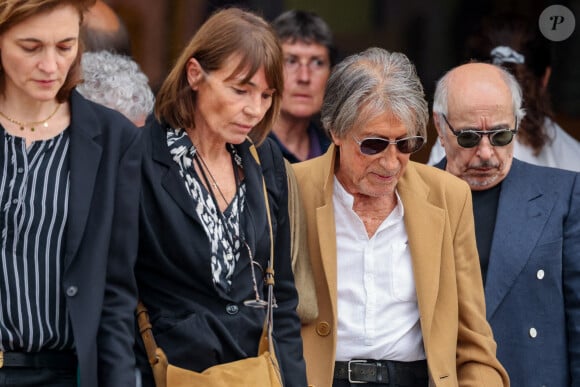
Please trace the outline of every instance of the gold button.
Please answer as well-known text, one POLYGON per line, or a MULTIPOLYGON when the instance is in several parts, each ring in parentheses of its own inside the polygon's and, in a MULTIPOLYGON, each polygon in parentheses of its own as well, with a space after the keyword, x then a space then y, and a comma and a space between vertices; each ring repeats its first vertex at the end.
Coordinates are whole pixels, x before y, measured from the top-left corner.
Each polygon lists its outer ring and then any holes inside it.
POLYGON ((330 334, 331 330, 330 325, 328 322, 324 321, 317 323, 316 331, 318 335, 323 336, 327 336, 330 334))

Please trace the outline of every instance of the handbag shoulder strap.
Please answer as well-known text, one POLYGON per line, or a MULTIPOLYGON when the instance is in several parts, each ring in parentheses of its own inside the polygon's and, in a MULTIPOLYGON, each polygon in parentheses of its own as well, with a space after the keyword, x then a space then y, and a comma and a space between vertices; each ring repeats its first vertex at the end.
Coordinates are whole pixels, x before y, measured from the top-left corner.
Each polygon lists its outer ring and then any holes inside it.
MULTIPOLYGON (((269 229, 270 243, 270 258, 268 266, 265 271, 265 282, 267 286, 268 297, 267 306, 266 317, 262 334, 260 340, 259 349, 258 353, 260 354, 267 350, 274 355, 273 338, 272 340, 273 326, 273 321, 274 295, 273 288, 275 283, 274 278, 274 241, 270 207, 265 179, 262 172, 262 185, 269 229)), ((247 139, 251 142, 250 151, 258 165, 261 165, 260 159, 256 148, 249 138, 247 139)))
MULTIPOLYGON (((268 267, 270 270, 270 272, 266 271, 267 275, 267 279, 266 284, 269 285, 268 278, 271 274, 272 285, 274 285, 274 271, 273 267, 274 255, 274 244, 272 224, 271 215, 268 196, 267 189, 264 177, 262 173, 262 185, 264 198, 266 207, 267 217, 269 227, 270 245, 270 259, 268 267)), ((250 148, 251 153, 258 165, 262 166, 260 160, 255 144, 251 143, 250 148)))
POLYGON ((136 312, 139 329, 139 331, 143 340, 145 348, 150 365, 155 365, 159 360, 157 354, 157 349, 158 349, 152 330, 152 326, 150 323, 149 318, 148 311, 144 305, 140 300, 138 303, 136 312))

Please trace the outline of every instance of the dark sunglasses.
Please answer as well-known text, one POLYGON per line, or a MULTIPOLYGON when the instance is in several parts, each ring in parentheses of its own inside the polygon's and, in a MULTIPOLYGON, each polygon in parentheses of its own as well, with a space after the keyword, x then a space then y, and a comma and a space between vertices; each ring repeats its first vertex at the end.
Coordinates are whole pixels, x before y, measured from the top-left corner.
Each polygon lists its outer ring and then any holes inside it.
POLYGON ((492 146, 505 146, 511 143, 517 131, 517 117, 515 124, 515 129, 501 129, 485 131, 480 130, 468 129, 456 131, 449 122, 445 114, 441 114, 452 133, 457 137, 457 141, 460 146, 466 148, 471 148, 477 146, 480 142, 483 136, 487 136, 492 146))
POLYGON ((392 141, 388 139, 376 137, 370 137, 360 140, 353 136, 353 138, 360 148, 360 152, 365 155, 375 155, 385 150, 389 144, 395 145, 398 151, 405 154, 410 154, 416 152, 424 145, 425 141, 424 137, 420 136, 414 136, 398 139, 392 141))

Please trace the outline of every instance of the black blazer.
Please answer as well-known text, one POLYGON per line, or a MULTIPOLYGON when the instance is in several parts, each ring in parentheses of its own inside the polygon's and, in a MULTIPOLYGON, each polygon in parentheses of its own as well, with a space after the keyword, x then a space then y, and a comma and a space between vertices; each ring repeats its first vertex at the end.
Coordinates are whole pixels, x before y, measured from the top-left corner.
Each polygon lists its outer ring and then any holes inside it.
MULTIPOLYGON (((254 297, 250 268, 250 260, 243 248, 232 279, 233 288, 230 294, 217 290, 212 282, 210 262, 210 245, 202 224, 195 211, 195 204, 186 189, 177 164, 171 159, 166 140, 166 129, 154 120, 150 120, 144 129, 143 182, 140 209, 140 242, 136 272, 140 296, 149 311, 157 344, 166 352, 170 363, 183 368, 200 371, 214 365, 256 355, 264 318, 264 310, 244 306, 243 301, 254 297)), ((246 204, 243 210, 242 226, 245 238, 256 259, 264 269, 270 256, 270 242, 262 185, 262 173, 266 181, 272 217, 275 248, 275 294, 278 306, 274 313, 274 336, 277 347, 277 352, 286 386, 306 386, 306 380, 299 320, 296 314, 297 298, 290 261, 290 238, 288 218, 286 173, 280 150, 268 139, 258 150, 261 161, 261 168, 249 152, 249 141, 237 146, 243 161, 246 189, 246 204)), ((153 385, 150 367, 147 363, 140 339, 137 351, 138 363, 142 371, 144 387, 153 385)), ((263 276, 257 273, 258 286, 264 299, 263 276)))
POLYGON ((140 181, 141 143, 140 138, 141 132, 127 119, 119 113, 87 100, 74 90, 70 98, 71 108, 70 139, 70 171, 69 214, 65 239, 66 247, 62 283, 73 331, 79 364, 80 385, 84 387, 135 386, 135 363, 133 350, 134 336, 134 311, 136 304, 136 286, 133 271, 137 253, 138 223, 138 200, 140 181))

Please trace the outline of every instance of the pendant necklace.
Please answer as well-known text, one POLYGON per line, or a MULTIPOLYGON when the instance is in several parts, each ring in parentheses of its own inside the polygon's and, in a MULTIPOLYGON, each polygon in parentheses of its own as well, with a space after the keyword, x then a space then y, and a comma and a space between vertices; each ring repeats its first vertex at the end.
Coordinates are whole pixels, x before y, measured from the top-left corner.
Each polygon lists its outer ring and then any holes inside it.
POLYGON ((48 122, 57 112, 62 104, 57 104, 55 109, 46 119, 39 121, 27 122, 25 123, 9 117, 7 115, 0 111, 0 116, 12 123, 19 126, 20 130, 23 131, 25 127, 29 127, 32 132, 34 132, 37 125, 41 125, 45 128, 49 127, 48 126, 48 122))
MULTIPOLYGON (((234 259, 233 250, 235 249, 234 238, 228 231, 227 222, 224 214, 220 209, 212 187, 216 188, 226 205, 227 207, 229 204, 225 197, 216 180, 203 159, 199 150, 197 150, 195 159, 198 160, 198 164, 201 174, 209 189, 208 190, 216 208, 218 219, 221 223, 230 246, 231 250, 225 254, 225 260, 231 261, 234 259), (212 181, 211 184, 204 170, 205 169, 207 171, 212 181)), ((234 162, 232 154, 232 162, 234 169, 234 173, 236 189, 236 195, 240 182, 240 178, 236 163, 234 162)), ((238 197, 238 222, 241 215, 241 210, 240 201, 238 197)))
MULTIPOLYGON (((196 154, 197 156, 203 166, 203 168, 200 168, 207 184, 217 190, 227 206, 229 204, 224 195, 215 178, 208 167, 200 153, 197 149, 196 154), (204 169, 205 169, 208 173, 212 181, 210 184, 203 170, 204 169)), ((237 180, 236 178, 236 182, 237 184, 237 180)))

